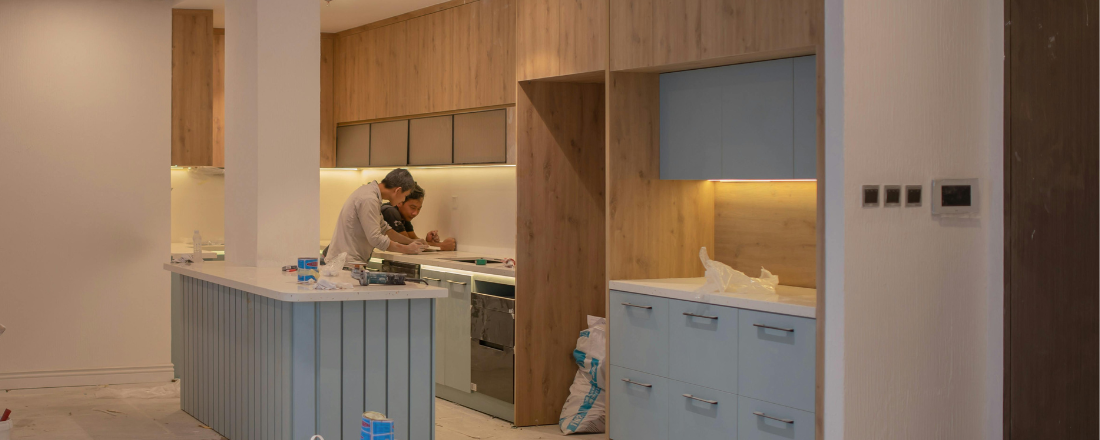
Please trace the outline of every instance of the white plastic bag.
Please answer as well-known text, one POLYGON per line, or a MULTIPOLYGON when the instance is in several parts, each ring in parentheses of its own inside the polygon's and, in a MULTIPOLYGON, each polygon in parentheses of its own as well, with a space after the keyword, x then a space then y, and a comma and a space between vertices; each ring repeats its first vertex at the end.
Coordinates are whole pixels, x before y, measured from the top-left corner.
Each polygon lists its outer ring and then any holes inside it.
POLYGON ((723 292, 742 293, 775 294, 775 289, 779 282, 779 278, 762 267, 760 278, 751 278, 742 272, 738 271, 723 263, 710 259, 704 246, 702 247, 699 254, 705 270, 706 283, 695 291, 701 293, 719 293, 723 292))
POLYGON ((338 256, 334 257, 328 256, 325 260, 326 264, 321 269, 321 275, 328 277, 333 277, 338 276, 343 269, 347 258, 347 252, 341 252, 338 256))
POLYGON ((574 359, 579 368, 559 418, 559 426, 564 435, 578 433, 596 433, 605 432, 607 396, 606 390, 607 371, 606 360, 607 322, 605 318, 588 316, 587 320, 589 328, 581 332, 573 353, 574 359))

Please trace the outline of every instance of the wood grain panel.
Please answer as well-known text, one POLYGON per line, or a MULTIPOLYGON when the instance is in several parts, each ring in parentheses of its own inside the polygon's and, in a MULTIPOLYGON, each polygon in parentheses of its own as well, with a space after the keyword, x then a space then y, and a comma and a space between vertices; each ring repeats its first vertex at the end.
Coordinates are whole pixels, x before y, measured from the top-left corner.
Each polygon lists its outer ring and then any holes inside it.
POLYGON ((385 19, 342 31, 336 35, 343 37, 348 36, 400 22, 407 21, 419 17, 439 12, 444 10, 479 1, 480 0, 451 0, 385 19))
POLYGON ((212 166, 219 167, 224 167, 225 153, 225 35, 225 29, 213 29, 214 53, 212 85, 213 128, 212 161, 212 166))
POLYGON ((201 10, 173 9, 172 26, 172 165, 185 166, 211 166, 213 162, 213 77, 214 61, 213 10, 201 10))
POLYGON ((1059 2, 1004 1, 1005 38, 1004 253, 1004 439, 1100 439, 1100 399, 1098 335, 1098 268, 1100 217, 1100 177, 1098 84, 1100 79, 1097 29, 1089 24, 1100 22, 1100 15, 1094 5, 1059 2))
POLYGON ((334 54, 335 34, 327 33, 321 33, 320 92, 320 167, 335 167, 336 161, 336 124, 334 118, 334 92, 333 88, 334 66, 333 58, 334 54))
POLYGON ((461 90, 456 93, 477 93, 473 105, 464 108, 483 107, 492 105, 511 104, 516 103, 516 28, 517 0, 480 0, 477 4, 480 9, 478 16, 477 64, 476 77, 476 88, 472 90, 461 90))
POLYGON ((714 182, 660 180, 659 121, 659 74, 611 72, 609 85, 608 194, 609 227, 608 246, 608 274, 610 279, 631 279, 695 277, 704 275, 698 256, 700 247, 705 246, 714 258, 714 182))
POLYGON ((812 50, 817 41, 820 24, 818 14, 820 0, 795 0, 778 2, 769 0, 610 0, 612 15, 611 44, 611 69, 626 70, 692 62, 714 58, 801 48, 812 50))
POLYGON ((606 68, 607 48, 608 6, 605 0, 528 0, 520 3, 517 25, 519 61, 519 80, 543 79, 602 71, 606 68))
POLYGON ((520 82, 517 107, 519 155, 517 167, 518 213, 517 260, 527 262, 517 266, 516 393, 515 424, 524 426, 556 423, 575 372, 575 366, 569 354, 574 349, 578 332, 587 327, 586 315, 605 316, 605 248, 604 85, 594 84, 520 82))
POLYGON ((816 288, 816 248, 817 184, 813 182, 736 182, 715 184, 714 258, 752 277, 758 277, 762 266, 778 276, 782 285, 816 288))

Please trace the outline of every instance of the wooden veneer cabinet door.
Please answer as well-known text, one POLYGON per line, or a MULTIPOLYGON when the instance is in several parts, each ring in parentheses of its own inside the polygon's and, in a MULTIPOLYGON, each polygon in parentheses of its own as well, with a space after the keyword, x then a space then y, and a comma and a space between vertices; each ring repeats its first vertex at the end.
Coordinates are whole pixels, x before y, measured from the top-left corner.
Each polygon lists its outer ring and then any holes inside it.
POLYGON ((172 107, 171 112, 172 124, 171 153, 172 165, 185 166, 211 166, 213 162, 213 91, 214 55, 213 11, 206 10, 173 9, 172 22, 172 107))

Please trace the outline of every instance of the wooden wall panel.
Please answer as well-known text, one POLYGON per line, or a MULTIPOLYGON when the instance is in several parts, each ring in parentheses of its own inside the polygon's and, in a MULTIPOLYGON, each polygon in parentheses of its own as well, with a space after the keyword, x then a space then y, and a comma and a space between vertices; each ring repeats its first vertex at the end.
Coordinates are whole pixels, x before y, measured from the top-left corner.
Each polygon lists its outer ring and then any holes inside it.
POLYGON ((213 29, 214 53, 212 85, 213 84, 212 94, 213 115, 212 166, 219 167, 224 167, 225 153, 225 35, 225 29, 213 29))
POLYGON ((334 52, 335 34, 327 33, 321 33, 320 88, 321 92, 320 99, 320 167, 335 167, 336 161, 336 126, 333 113, 334 109, 333 81, 334 75, 334 65, 333 61, 334 52))
POLYGON ((775 52, 787 55, 813 53, 821 24, 819 19, 820 0, 797 0, 783 1, 761 0, 611 0, 611 69, 616 70, 641 69, 669 65, 688 64, 714 58, 731 57, 764 52, 775 52))
POLYGON ((608 248, 608 275, 610 280, 688 277, 703 276, 703 269, 697 255, 701 246, 706 246, 713 259, 714 251, 714 183, 705 181, 682 181, 660 180, 659 121, 659 75, 651 73, 624 73, 612 72, 609 79, 608 198, 609 225, 608 248))
POLYGON ((519 426, 556 424, 576 367, 569 354, 574 349, 578 332, 587 328, 586 315, 605 316, 605 179, 604 155, 605 109, 603 85, 538 82, 521 83, 517 106, 519 157, 517 167, 518 208, 517 273, 516 385, 515 422, 519 426))
POLYGON ((739 182, 715 184, 715 246, 714 251, 715 259, 756 278, 762 266, 778 276, 782 285, 816 288, 816 248, 817 184, 813 182, 739 182))
POLYGON ((187 166, 209 166, 213 164, 213 82, 214 56, 213 11, 206 10, 173 9, 172 24, 172 129, 171 153, 172 165, 187 166))
POLYGON ((384 26, 369 26, 353 33, 340 32, 337 38, 334 75, 335 115, 338 123, 363 121, 489 107, 515 103, 515 10, 517 0, 479 0, 448 4, 445 8, 432 7, 433 12, 417 15, 402 21, 387 20, 384 26))
POLYGON ((518 77, 519 81, 559 77, 605 70, 607 55, 608 4, 606 0, 526 0, 519 3, 517 23, 518 77))

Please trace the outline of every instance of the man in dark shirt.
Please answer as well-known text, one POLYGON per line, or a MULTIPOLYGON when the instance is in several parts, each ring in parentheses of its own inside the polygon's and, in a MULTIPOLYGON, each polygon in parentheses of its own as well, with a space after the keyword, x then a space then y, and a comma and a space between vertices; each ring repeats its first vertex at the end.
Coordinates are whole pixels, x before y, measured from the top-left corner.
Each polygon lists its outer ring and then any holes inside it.
MULTIPOLYGON (((414 240, 419 239, 415 233, 411 220, 418 215, 423 205, 425 194, 424 190, 417 184, 413 191, 407 196, 403 202, 395 205, 385 204, 381 207, 383 218, 394 231, 414 240)), ((441 241, 438 231, 430 231, 424 239, 430 245, 439 247, 444 251, 452 251, 456 249, 457 245, 454 238, 449 238, 441 241)))

